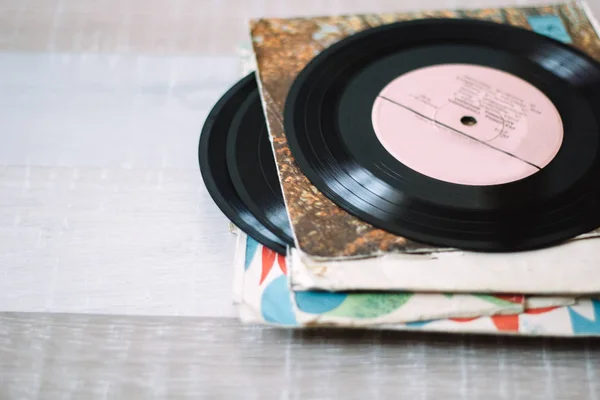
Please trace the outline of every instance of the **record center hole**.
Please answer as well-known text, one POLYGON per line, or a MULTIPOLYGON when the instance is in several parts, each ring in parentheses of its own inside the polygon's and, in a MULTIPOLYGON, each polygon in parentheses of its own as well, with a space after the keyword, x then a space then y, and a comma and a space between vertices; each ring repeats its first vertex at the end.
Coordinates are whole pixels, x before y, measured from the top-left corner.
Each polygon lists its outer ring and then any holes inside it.
POLYGON ((470 116, 463 116, 461 119, 461 123, 466 126, 474 126, 476 123, 477 125, 477 121, 474 117, 470 116))

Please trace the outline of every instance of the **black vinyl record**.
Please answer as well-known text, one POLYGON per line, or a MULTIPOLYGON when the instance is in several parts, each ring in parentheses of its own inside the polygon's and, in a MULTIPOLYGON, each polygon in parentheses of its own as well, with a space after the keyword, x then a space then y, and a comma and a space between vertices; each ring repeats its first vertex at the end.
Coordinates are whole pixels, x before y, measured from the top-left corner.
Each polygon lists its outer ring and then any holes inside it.
POLYGON ((227 143, 227 165, 234 186, 239 196, 256 218, 288 246, 294 245, 291 229, 278 177, 274 156, 258 91, 256 81, 252 80, 253 90, 239 108, 232 122, 227 143))
POLYGON ((201 173, 205 184, 211 196, 217 205, 225 215, 235 225, 248 235, 269 248, 281 254, 286 254, 286 243, 268 229, 252 214, 247 205, 243 203, 236 191, 229 174, 226 159, 227 139, 230 133, 231 125, 240 107, 255 90, 256 84, 254 74, 250 74, 237 83, 218 101, 209 114, 202 129, 199 144, 198 154, 201 173))
POLYGON ((321 53, 298 75, 287 97, 284 116, 286 134, 293 156, 310 181, 329 198, 352 214, 375 226, 410 239, 434 245, 480 251, 517 251, 549 246, 600 227, 600 65, 574 48, 524 29, 485 21, 444 19, 402 22, 371 29, 342 40, 321 53), (530 98, 504 87, 504 78, 508 87, 518 80, 523 89, 548 100, 540 107, 530 98), (444 104, 436 103, 436 93, 446 86, 457 88, 444 104), (467 72, 446 80, 442 75, 450 68, 462 68, 467 72), (468 71, 479 69, 494 79, 471 79, 468 71), (443 168, 464 172, 465 180, 448 178, 443 168), (473 158, 460 157, 462 150, 459 139, 469 146, 473 158), (487 169, 505 180, 484 182, 487 169), (426 78, 419 81, 397 81, 411 73, 426 78), (506 169, 488 167, 495 158, 502 159, 506 169), (437 134, 444 135, 440 142, 452 145, 442 149, 436 141, 437 134), (532 154, 544 163, 533 162, 522 154, 532 154), (430 96, 419 88, 431 86, 434 95, 430 96), (542 140, 544 135, 553 136, 554 144, 542 140), (418 160, 425 152, 430 164, 418 160), (516 172, 511 179, 505 178, 513 168, 516 172), (465 110, 461 118, 455 113, 456 109, 465 110), (399 101, 390 98, 389 93, 403 99, 399 101))

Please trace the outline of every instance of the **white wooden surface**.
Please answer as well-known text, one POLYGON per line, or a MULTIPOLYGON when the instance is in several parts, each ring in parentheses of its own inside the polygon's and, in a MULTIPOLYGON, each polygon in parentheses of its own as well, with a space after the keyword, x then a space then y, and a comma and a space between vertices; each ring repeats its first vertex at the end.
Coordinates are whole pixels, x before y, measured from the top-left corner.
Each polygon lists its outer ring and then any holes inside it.
POLYGON ((0 117, 3 129, 0 148, 0 311, 41 311, 168 315, 231 315, 230 294, 232 275, 229 261, 234 240, 224 219, 204 188, 197 165, 197 141, 204 118, 223 90, 238 77, 236 58, 223 56, 166 57, 147 55, 48 54, 0 53, 0 117))
MULTIPOLYGON (((233 320, 207 318, 235 316, 231 303, 232 271, 228 263, 234 242, 227 223, 203 187, 195 155, 201 125, 212 105, 239 76, 235 48, 246 36, 246 19, 251 16, 282 16, 539 3, 533 1, 473 0, 369 0, 196 0, 0 0, 0 273, 0 399, 54 398, 229 398, 368 398, 387 397, 426 398, 599 398, 600 363, 597 342, 561 342, 531 339, 466 338, 375 333, 296 333, 256 327, 243 327, 233 320)), ((600 16, 600 1, 590 0, 593 10, 600 16)))
POLYGON ((0 314, 0 399, 153 399, 157 398, 228 399, 461 399, 506 399, 515 400, 584 399, 595 400, 600 397, 600 355, 597 350, 598 341, 567 341, 525 338, 470 337, 361 331, 319 331, 297 332, 261 327, 245 327, 231 319, 72 315, 0 314))

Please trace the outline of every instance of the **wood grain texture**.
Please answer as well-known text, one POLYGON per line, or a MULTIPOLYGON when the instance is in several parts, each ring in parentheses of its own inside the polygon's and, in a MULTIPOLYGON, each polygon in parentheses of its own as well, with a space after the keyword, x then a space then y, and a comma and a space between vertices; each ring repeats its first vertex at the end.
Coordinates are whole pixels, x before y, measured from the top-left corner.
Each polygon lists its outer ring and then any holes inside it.
MULTIPOLYGON (((261 17, 281 17, 363 13, 416 11, 426 9, 471 8, 555 3, 561 0, 408 0, 404 1, 392 0, 233 0, 3 0, 0 4, 0 50, 9 51, 112 53, 194 54, 233 54, 241 39, 245 41, 248 31, 247 19, 261 17)), ((600 2, 589 0, 596 14, 600 8, 600 2)))
POLYGON ((485 337, 362 331, 293 331, 243 325, 228 319, 64 315, 56 314, 19 314, 1 313, 0 321, 0 399, 147 398, 325 399, 344 398, 368 399, 387 398, 428 399, 458 398, 471 399, 597 399, 600 391, 600 353, 598 341, 485 337))
POLYGON ((237 57, 170 57, 131 55, 97 55, 0 53, 0 117, 4 132, 0 139, 0 311, 77 312, 154 315, 233 316, 231 289, 233 276, 231 264, 235 238, 229 231, 229 224, 212 200, 203 184, 198 165, 197 147, 201 128, 208 112, 227 87, 239 78, 237 57))

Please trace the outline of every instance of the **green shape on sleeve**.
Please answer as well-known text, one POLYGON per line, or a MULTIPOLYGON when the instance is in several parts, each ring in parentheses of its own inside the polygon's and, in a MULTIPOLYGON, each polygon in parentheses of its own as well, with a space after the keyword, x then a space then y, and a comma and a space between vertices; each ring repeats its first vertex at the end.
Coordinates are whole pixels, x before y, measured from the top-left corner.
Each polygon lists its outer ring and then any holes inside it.
POLYGON ((361 319, 376 318, 391 313, 400 308, 412 297, 413 293, 400 293, 396 294, 382 293, 352 293, 345 299, 343 303, 331 311, 324 313, 328 316, 345 317, 361 319))

